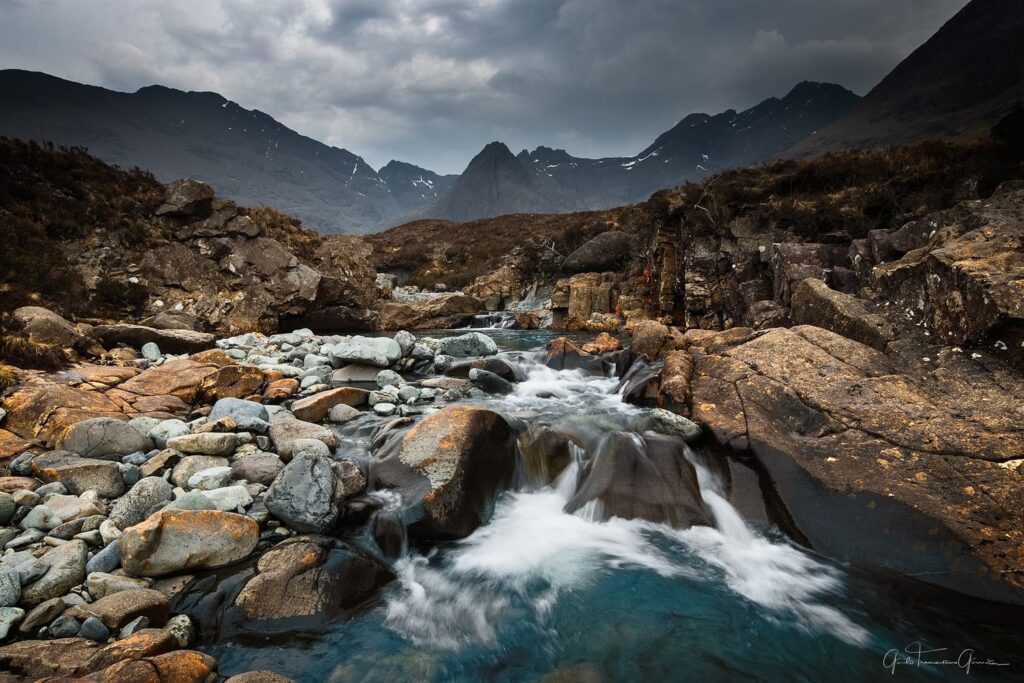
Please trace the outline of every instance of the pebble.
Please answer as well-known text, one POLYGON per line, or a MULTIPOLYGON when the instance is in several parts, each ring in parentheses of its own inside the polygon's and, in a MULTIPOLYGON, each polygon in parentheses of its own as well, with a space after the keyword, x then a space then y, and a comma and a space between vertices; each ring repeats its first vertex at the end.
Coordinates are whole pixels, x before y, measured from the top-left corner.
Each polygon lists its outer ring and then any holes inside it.
POLYGON ((78 634, 80 637, 99 642, 104 642, 109 638, 110 634, 109 630, 97 617, 90 616, 82 623, 81 628, 78 634))

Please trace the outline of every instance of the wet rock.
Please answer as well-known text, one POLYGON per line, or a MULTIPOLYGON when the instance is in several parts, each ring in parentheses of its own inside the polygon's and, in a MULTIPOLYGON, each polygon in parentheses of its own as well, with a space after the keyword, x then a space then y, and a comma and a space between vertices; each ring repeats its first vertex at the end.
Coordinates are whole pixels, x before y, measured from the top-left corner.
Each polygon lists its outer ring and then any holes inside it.
POLYGON ((147 452, 153 448, 153 443, 149 438, 134 428, 125 420, 101 417, 80 422, 70 427, 58 441, 58 448, 86 458, 99 458, 120 457, 139 451, 147 452))
POLYGON ((495 394, 508 394, 513 393, 514 389, 513 385, 509 382, 496 374, 482 369, 474 368, 469 371, 469 378, 473 385, 485 392, 495 394))
POLYGON ((330 383, 335 386, 355 382, 371 383, 376 381, 377 374, 381 371, 378 367, 366 365, 352 364, 341 368, 332 372, 330 383))
POLYGON ((204 433, 196 433, 173 437, 167 441, 168 448, 187 454, 225 457, 232 454, 238 442, 238 437, 233 433, 221 433, 208 432, 204 433))
POLYGON ((621 432, 613 432, 604 441, 594 457, 584 470, 579 488, 574 496, 565 506, 566 512, 573 513, 591 501, 598 501, 603 518, 643 519, 682 528, 710 524, 711 516, 703 500, 694 467, 685 457, 685 447, 681 439, 649 433, 642 436, 621 432))
POLYGON ((143 522, 126 530, 121 538, 122 565, 129 574, 137 576, 162 576, 192 569, 206 569, 228 565, 250 555, 258 542, 259 527, 253 519, 233 513, 208 510, 199 511, 185 510, 165 510, 156 513, 143 522))
POLYGON ((214 401, 224 398, 239 398, 259 394, 267 378, 261 368, 244 365, 236 365, 232 364, 221 367, 213 373, 204 378, 199 388, 199 395, 203 401, 214 401))
POLYGON ((256 621, 258 630, 266 628, 265 623, 301 617, 325 620, 334 619, 363 604, 394 578, 394 573, 379 562, 346 546, 336 547, 324 537, 299 537, 276 547, 261 557, 257 565, 258 572, 239 593, 236 602, 246 620, 256 621))
POLYGON ((579 369, 594 372, 603 372, 604 365, 600 358, 589 354, 577 346, 566 337, 561 337, 548 342, 545 347, 547 351, 545 365, 550 368, 557 370, 579 369))
POLYGON ((791 313, 793 322, 798 325, 808 324, 823 328, 872 347, 881 351, 896 337, 895 328, 885 320, 883 316, 869 312, 864 302, 848 294, 832 290, 824 282, 814 279, 807 279, 798 285, 792 295, 791 313))
POLYGON ((324 455, 302 453, 295 456, 278 475, 267 491, 265 501, 268 510, 291 528, 304 532, 324 532, 331 528, 337 520, 339 512, 335 481, 331 460, 324 455))
POLYGON ((451 406, 427 416, 400 439, 390 442, 390 449, 379 454, 380 460, 372 471, 375 478, 375 488, 398 488, 405 502, 417 508, 420 518, 410 526, 410 531, 423 537, 438 538, 462 538, 486 521, 495 498, 511 481, 515 460, 515 435, 502 416, 489 410, 468 406, 451 406))
POLYGON ((525 469, 533 480, 540 485, 545 485, 555 480, 572 461, 571 446, 575 441, 572 435, 564 430, 544 425, 531 427, 519 437, 519 443, 525 469))
POLYGON ((320 425, 288 417, 281 417, 273 421, 269 433, 270 438, 280 458, 286 462, 292 458, 294 445, 297 439, 315 439, 321 441, 332 450, 338 446, 337 438, 331 430, 320 425))
POLYGON ((438 343, 437 354, 451 356, 455 358, 495 355, 498 351, 496 343, 488 336, 478 332, 470 332, 462 335, 441 339, 438 343))
POLYGON ((116 498, 124 493, 125 486, 118 463, 109 461, 78 457, 61 451, 55 451, 38 457, 32 461, 32 468, 36 477, 45 482, 60 481, 71 494, 80 495, 90 490, 94 491, 103 498, 116 498))
POLYGON ((296 400, 289 408, 297 420, 316 423, 325 420, 330 409, 337 405, 361 406, 366 403, 369 392, 365 390, 351 387, 340 387, 318 393, 314 395, 296 400))
POLYGON ((393 339, 382 337, 372 338, 359 336, 355 336, 347 340, 339 343, 332 347, 330 354, 332 361, 341 364, 356 363, 384 368, 391 366, 403 356, 400 345, 393 339))
POLYGON ((88 553, 88 549, 85 543, 79 540, 73 540, 49 550, 39 561, 45 567, 45 573, 31 584, 23 587, 21 601, 21 605, 30 607, 65 594, 84 580, 88 553))
POLYGON ((517 369, 511 364, 503 359, 494 357, 488 357, 456 362, 444 371, 445 376, 469 379, 469 372, 474 369, 486 370, 510 382, 523 379, 521 371, 517 373, 517 369))
POLYGON ((385 369, 378 372, 375 378, 375 382, 379 388, 383 388, 387 386, 399 386, 405 383, 404 379, 396 372, 385 369))
POLYGON ((701 426, 684 417, 660 408, 655 408, 649 414, 649 428, 656 432, 679 437, 688 443, 695 441, 701 436, 701 426))
POLYGON ((195 641, 195 629, 189 617, 183 613, 170 618, 164 628, 169 633, 173 636, 179 647, 184 648, 190 647, 195 641))
POLYGON ((628 234, 618 231, 607 231, 595 237, 571 253, 564 261, 562 265, 562 271, 568 274, 613 271, 619 269, 630 260, 632 249, 632 239, 628 234))
POLYGON ((128 659, 120 661, 95 674, 94 679, 100 683, 117 683, 121 681, 151 681, 155 683, 203 683, 213 677, 216 670, 216 660, 208 655, 199 652, 187 650, 179 650, 141 659, 128 659))

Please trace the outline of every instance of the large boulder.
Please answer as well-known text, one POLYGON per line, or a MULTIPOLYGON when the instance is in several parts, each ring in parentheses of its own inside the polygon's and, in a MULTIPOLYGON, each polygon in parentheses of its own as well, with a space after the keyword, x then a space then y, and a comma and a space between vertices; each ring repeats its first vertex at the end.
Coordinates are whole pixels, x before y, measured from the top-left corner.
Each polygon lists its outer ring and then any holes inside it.
POLYGON ((339 546, 324 537, 297 537, 279 545, 262 556, 257 564, 257 573, 245 586, 235 600, 247 623, 252 621, 261 632, 267 628, 267 622, 304 617, 304 626, 308 628, 308 618, 313 617, 323 620, 333 620, 364 603, 394 578, 394 574, 380 562, 347 546, 339 546))
POLYGON ((212 510, 164 510, 156 513, 143 522, 125 530, 120 539, 122 566, 130 575, 155 577, 173 574, 195 569, 209 569, 231 564, 246 557, 255 549, 259 535, 259 527, 255 520, 235 513, 212 510))
POLYGON ((33 306, 17 308, 13 313, 13 317, 22 324, 24 331, 35 341, 46 344, 51 344, 63 347, 73 347, 83 339, 83 335, 73 324, 56 313, 45 308, 33 306))
POLYGON ((347 340, 340 342, 332 347, 330 354, 332 360, 338 364, 356 363, 378 367, 389 367, 402 358, 401 346, 393 339, 385 337, 372 337, 354 336, 347 340))
POLYGON ((593 272, 603 272, 621 269, 629 260, 631 256, 633 240, 628 234, 618 231, 607 231, 595 237, 574 251, 566 257, 562 265, 563 272, 570 274, 593 272))
POLYGON ((809 278, 798 285, 792 295, 791 314, 793 323, 799 325, 812 325, 826 329, 882 351, 897 336, 894 327, 886 321, 882 315, 870 312, 863 301, 851 295, 831 289, 826 283, 820 280, 809 278))
POLYGON ((644 519, 683 528, 695 525, 709 525, 711 517, 701 494, 694 466, 686 459, 684 441, 677 437, 648 433, 641 436, 623 432, 613 432, 603 442, 593 459, 584 470, 579 488, 565 508, 567 512, 574 512, 589 503, 596 502, 603 518, 644 519))
POLYGON ((487 311, 497 311, 502 310, 510 303, 516 299, 520 289, 520 275, 517 270, 509 266, 503 266, 494 271, 476 278, 473 283, 464 288, 463 292, 482 301, 487 311))
POLYGON ((897 572, 987 599, 1024 604, 1024 557, 1018 552, 1024 540, 1024 494, 1019 471, 1010 466, 1021 458, 1020 419, 1024 381, 1008 373, 993 374, 981 362, 951 350, 937 353, 909 345, 906 353, 893 359, 867 346, 817 327, 801 326, 732 338, 724 332, 693 342, 695 366, 691 386, 692 417, 723 444, 752 453, 767 472, 796 529, 818 551, 841 560, 897 572))
POLYGON ((106 347, 122 344, 141 349, 146 343, 155 343, 162 351, 172 353, 196 353, 213 347, 216 338, 214 334, 178 329, 169 330, 124 323, 110 325, 99 325, 93 328, 93 332, 106 347))
POLYGON ((469 406, 450 406, 426 417, 400 438, 388 442, 371 472, 375 488, 393 488, 399 490, 405 503, 414 509, 413 517, 419 516, 410 527, 411 533, 430 538, 463 538, 486 521, 494 500, 511 482, 516 460, 515 434, 504 418, 490 410, 469 406))
POLYGON ((153 448, 152 440, 125 420, 103 417, 99 417, 74 424, 58 440, 57 447, 85 458, 103 458, 111 456, 117 459, 138 451, 147 452, 153 448))
POLYGON ((475 297, 456 292, 443 294, 420 300, 410 301, 383 300, 377 304, 379 329, 386 331, 428 329, 447 329, 464 327, 478 314, 485 311, 484 303, 475 297))

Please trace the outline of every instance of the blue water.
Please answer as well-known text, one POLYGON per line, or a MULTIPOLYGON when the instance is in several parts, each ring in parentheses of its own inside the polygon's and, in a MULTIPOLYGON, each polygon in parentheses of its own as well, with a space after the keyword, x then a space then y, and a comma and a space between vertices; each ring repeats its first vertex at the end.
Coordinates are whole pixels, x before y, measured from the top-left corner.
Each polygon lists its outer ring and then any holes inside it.
MULTIPOLYGON (((399 578, 356 614, 313 632, 295 632, 264 638, 248 636, 203 645, 226 675, 261 668, 282 672, 300 681, 360 682, 435 681, 673 681, 1024 680, 1024 622, 1022 615, 933 589, 912 590, 888 577, 834 563, 790 541, 762 514, 743 519, 736 509, 763 509, 727 495, 716 475, 701 468, 701 489, 715 516, 716 526, 677 530, 641 521, 596 521, 587 509, 570 516, 560 510, 576 486, 574 470, 547 486, 524 483, 500 499, 491 522, 465 540, 407 556, 394 565, 399 578), (922 658, 957 660, 966 648, 976 651, 974 666, 902 664, 891 672, 892 649, 902 650, 917 641, 945 650, 922 658), (1010 666, 985 665, 987 658, 1010 666)), ((481 401, 504 414, 531 415, 552 424, 589 419, 602 428, 620 428, 642 411, 606 394, 614 381, 529 366, 530 375, 513 396, 481 401)), ((549 333, 530 333, 488 330, 505 349, 535 348, 547 340, 549 333)), ((371 425, 347 426, 353 444, 371 425)), ((506 357, 530 365, 521 352, 506 357)))

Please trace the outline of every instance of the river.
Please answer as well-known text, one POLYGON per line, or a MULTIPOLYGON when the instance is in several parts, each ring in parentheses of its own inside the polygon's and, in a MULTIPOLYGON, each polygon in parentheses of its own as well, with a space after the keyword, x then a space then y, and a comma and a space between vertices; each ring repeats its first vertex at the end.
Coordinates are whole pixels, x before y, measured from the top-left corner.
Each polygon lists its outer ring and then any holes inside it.
MULTIPOLYGON (((464 540, 431 547, 408 547, 392 565, 398 577, 371 603, 324 629, 263 636, 237 635, 204 645, 225 674, 259 668, 282 671, 299 681, 475 681, 655 681, 1020 680, 1024 673, 1024 631, 1019 613, 856 567, 841 566, 790 540, 770 499, 770 485, 746 464, 703 447, 685 454, 694 467, 714 525, 677 529, 640 520, 604 519, 592 503, 570 514, 563 509, 575 492, 586 451, 577 448, 573 463, 552 483, 520 471, 515 487, 498 499, 491 521, 464 540), (947 648, 914 657, 915 641, 925 649, 947 648)), ((567 424, 596 441, 609 431, 630 429, 646 409, 626 404, 613 392, 617 379, 549 369, 537 362, 536 353, 550 337, 549 332, 487 331, 499 344, 503 358, 518 365, 525 376, 512 394, 471 400, 525 423, 567 424)), ((383 419, 369 414, 338 429, 344 455, 370 464, 369 437, 383 419)), ((353 542, 368 543, 365 533, 353 542)))

